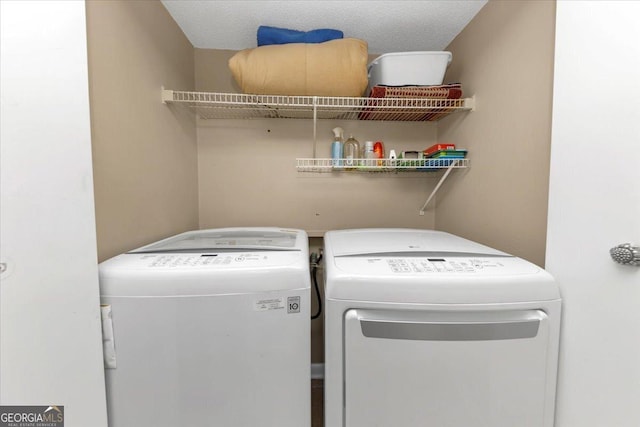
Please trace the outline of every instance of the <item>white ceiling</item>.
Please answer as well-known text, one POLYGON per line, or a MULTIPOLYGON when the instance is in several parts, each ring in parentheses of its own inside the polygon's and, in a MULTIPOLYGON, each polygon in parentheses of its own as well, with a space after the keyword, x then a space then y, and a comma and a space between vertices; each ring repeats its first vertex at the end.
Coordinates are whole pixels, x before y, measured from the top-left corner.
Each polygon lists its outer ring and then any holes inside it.
POLYGON ((256 47, 256 35, 258 27, 262 25, 305 31, 322 28, 331 28, 343 31, 345 36, 359 38, 368 42, 370 53, 383 53, 405 51, 443 50, 480 10, 488 0, 361 1, 333 0, 299 1, 293 0, 272 1, 266 0, 243 1, 239 0, 160 0, 191 42, 197 48, 226 49, 235 50, 256 47))

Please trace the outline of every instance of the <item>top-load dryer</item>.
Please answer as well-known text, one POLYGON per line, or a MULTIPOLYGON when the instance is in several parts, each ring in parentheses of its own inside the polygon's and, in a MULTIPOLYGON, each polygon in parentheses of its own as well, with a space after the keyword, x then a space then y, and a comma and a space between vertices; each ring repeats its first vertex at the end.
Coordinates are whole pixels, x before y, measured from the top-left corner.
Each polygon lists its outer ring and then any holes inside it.
POLYGON ((532 263, 477 243, 444 232, 404 229, 363 229, 326 232, 325 237, 325 426, 330 427, 427 427, 549 427, 553 426, 561 308, 559 290, 553 278, 545 271, 532 263))
POLYGON ((305 231, 274 228, 226 228, 187 232, 115 257, 100 264, 99 271, 103 316, 108 414, 110 427, 176 427, 180 426, 269 427, 298 427, 310 424, 310 286, 308 240, 305 231))

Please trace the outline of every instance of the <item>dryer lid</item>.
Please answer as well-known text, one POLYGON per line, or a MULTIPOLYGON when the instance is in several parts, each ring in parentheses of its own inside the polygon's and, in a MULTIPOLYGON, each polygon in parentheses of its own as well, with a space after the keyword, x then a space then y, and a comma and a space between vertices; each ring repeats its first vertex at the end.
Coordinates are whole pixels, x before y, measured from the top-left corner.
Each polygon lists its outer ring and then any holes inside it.
POLYGON ((306 233, 301 230, 270 228, 257 228, 225 228, 190 231, 142 247, 134 250, 129 253, 165 253, 178 252, 183 253, 209 251, 214 250, 218 252, 231 252, 252 250, 257 251, 300 251, 307 244, 306 233))
POLYGON ((486 256, 510 257, 511 255, 481 244, 441 231, 416 229, 353 229, 327 232, 325 236, 325 244, 330 246, 334 257, 349 256, 381 255, 397 256, 401 255, 408 256, 486 256))

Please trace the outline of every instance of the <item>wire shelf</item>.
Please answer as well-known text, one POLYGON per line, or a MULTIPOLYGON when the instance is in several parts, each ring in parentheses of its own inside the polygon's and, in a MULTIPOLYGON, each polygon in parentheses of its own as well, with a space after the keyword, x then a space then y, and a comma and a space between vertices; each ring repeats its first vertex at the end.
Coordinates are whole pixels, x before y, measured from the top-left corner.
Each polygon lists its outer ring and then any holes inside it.
POLYGON ((377 173, 425 172, 433 172, 444 169, 467 168, 469 165, 469 159, 464 158, 428 159, 341 159, 319 158, 298 158, 296 167, 299 172, 327 173, 334 172, 377 173))
POLYGON ((225 93, 177 91, 162 89, 162 102, 187 105, 196 111, 199 117, 203 119, 285 118, 402 121, 435 121, 455 112, 473 109, 474 98, 454 99, 404 98, 327 97, 305 96, 257 95, 225 93))

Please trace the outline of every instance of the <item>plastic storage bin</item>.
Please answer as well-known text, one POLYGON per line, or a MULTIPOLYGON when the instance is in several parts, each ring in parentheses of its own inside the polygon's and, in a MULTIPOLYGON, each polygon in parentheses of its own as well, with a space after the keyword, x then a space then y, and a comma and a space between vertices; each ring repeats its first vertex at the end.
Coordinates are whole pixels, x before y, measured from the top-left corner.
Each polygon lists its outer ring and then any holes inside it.
POLYGON ((418 86, 441 85, 443 80, 446 69, 452 59, 452 52, 442 51, 420 51, 416 52, 403 52, 383 54, 370 63, 368 67, 369 89, 375 85, 397 86, 414 85, 418 86))

